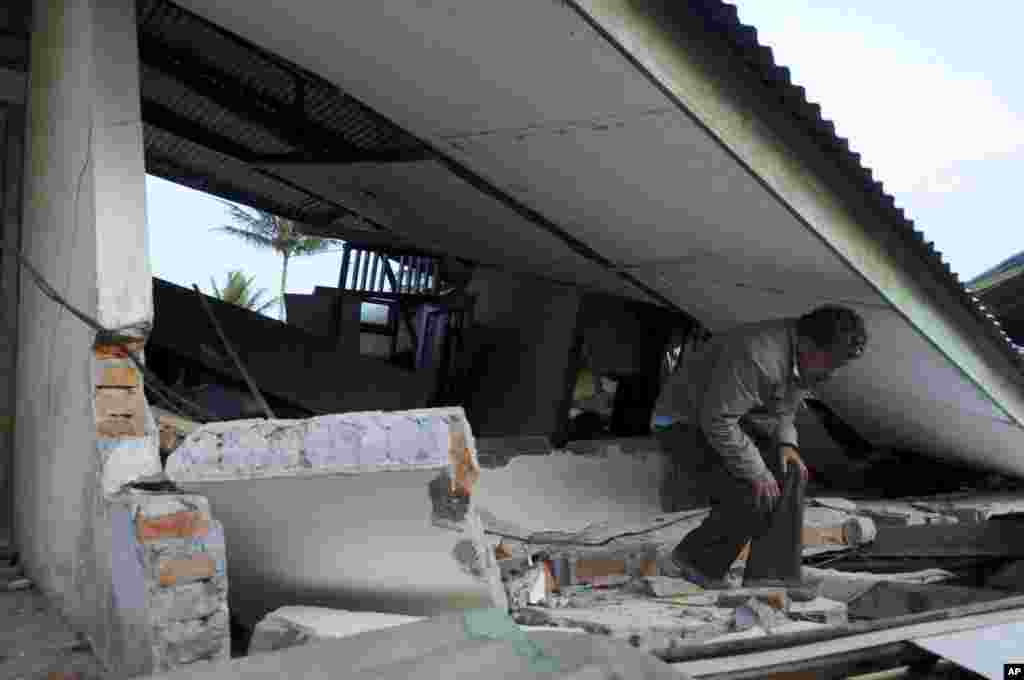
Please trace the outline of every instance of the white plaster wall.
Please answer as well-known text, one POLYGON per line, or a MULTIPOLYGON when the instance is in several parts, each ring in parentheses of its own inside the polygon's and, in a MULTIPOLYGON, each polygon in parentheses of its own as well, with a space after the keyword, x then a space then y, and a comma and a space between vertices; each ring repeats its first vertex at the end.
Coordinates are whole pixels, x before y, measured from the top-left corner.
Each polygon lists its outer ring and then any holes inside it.
POLYGON ((253 626, 269 612, 284 605, 306 605, 428 616, 447 610, 490 606, 487 585, 462 571, 452 553, 455 544, 469 536, 433 526, 427 486, 438 470, 407 470, 344 476, 262 479, 181 483, 186 490, 208 496, 213 514, 224 526, 227 551, 230 609, 244 626, 253 626))

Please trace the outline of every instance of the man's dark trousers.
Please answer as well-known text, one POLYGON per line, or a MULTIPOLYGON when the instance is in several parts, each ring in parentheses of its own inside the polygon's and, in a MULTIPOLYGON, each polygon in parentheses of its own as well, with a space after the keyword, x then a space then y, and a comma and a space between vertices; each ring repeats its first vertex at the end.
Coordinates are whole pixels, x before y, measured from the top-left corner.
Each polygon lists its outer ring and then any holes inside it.
POLYGON ((784 495, 777 499, 775 510, 769 513, 757 506, 750 481, 736 477, 727 470, 719 453, 713 449, 699 428, 677 425, 661 437, 667 454, 676 459, 676 474, 688 476, 689 487, 701 489, 710 505, 711 513, 700 526, 688 534, 672 551, 677 560, 690 564, 709 579, 722 579, 747 542, 751 540, 751 549, 744 580, 748 582, 762 579, 799 580, 804 485, 797 466, 791 466, 784 477, 778 447, 773 438, 761 437, 754 431, 745 429, 760 451, 768 468, 779 482, 784 495))

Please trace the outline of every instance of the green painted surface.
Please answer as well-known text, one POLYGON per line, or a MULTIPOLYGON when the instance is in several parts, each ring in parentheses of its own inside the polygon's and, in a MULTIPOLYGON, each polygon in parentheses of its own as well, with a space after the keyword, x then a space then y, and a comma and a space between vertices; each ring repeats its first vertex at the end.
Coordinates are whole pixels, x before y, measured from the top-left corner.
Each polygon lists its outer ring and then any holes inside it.
POLYGON ((547 654, 541 647, 531 640, 505 610, 494 608, 478 609, 466 611, 463 616, 466 634, 469 639, 504 641, 510 643, 517 654, 529 659, 530 666, 534 671, 554 673, 560 672, 561 668, 558 659, 547 654))

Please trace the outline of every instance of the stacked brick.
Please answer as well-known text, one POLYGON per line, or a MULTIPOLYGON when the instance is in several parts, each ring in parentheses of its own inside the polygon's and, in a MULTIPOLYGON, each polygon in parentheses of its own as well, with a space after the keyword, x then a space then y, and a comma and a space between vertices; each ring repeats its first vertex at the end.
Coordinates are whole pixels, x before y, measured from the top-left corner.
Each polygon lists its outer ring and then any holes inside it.
POLYGON ((230 632, 227 599, 226 554, 222 526, 210 516, 208 501, 202 496, 178 494, 147 494, 133 499, 135 537, 147 601, 154 670, 158 672, 198 661, 230 658, 230 632))

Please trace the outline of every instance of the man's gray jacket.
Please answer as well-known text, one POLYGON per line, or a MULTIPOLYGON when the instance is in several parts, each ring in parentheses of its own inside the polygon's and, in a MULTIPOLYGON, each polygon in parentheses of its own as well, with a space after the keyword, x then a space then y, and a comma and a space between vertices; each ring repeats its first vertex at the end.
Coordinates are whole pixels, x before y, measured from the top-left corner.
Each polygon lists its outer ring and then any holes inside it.
POLYGON ((745 325, 715 336, 708 342, 683 356, 678 370, 666 381, 655 408, 655 416, 668 417, 680 422, 699 425, 711 445, 721 456, 728 470, 738 477, 750 480, 766 479, 771 475, 758 449, 740 425, 740 421, 781 444, 798 445, 794 421, 796 413, 808 391, 802 386, 796 356, 796 320, 786 319, 745 325))

